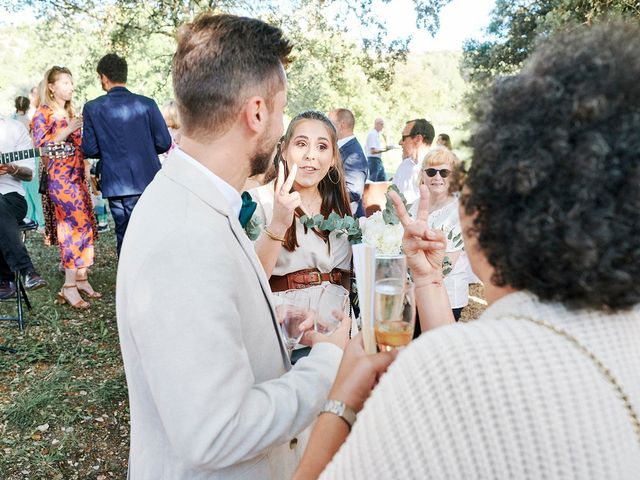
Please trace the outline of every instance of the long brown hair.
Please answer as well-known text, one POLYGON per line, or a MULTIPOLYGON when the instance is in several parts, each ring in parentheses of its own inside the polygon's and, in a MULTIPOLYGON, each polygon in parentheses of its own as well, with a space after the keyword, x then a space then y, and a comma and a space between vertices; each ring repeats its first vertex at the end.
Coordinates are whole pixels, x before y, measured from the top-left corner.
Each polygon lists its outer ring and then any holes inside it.
MULTIPOLYGON (((285 171, 285 178, 289 173, 287 164, 281 153, 287 149, 298 124, 305 120, 316 120, 322 122, 328 130, 333 150, 333 164, 325 176, 319 183, 317 187, 322 199, 320 213, 326 218, 331 212, 335 212, 341 216, 351 215, 348 192, 346 186, 344 173, 337 143, 337 133, 335 127, 328 117, 319 111, 305 111, 294 117, 290 123, 284 136, 278 144, 277 153, 274 160, 275 164, 275 176, 277 176, 281 160, 284 165, 285 171)), ((299 206, 296 211, 291 225, 286 232, 284 246, 285 250, 292 251, 298 247, 296 232, 296 222, 298 217, 305 214, 299 206)), ((313 232, 328 242, 329 232, 314 230, 313 232)))
MULTIPOLYGON (((60 107, 54 98, 48 84, 54 84, 62 74, 68 74, 71 78, 72 75, 69 69, 65 67, 54 66, 45 72, 44 83, 41 93, 40 104, 49 106, 54 112, 61 113, 60 107)), ((63 110, 69 118, 73 118, 75 114, 71 101, 66 101, 63 110)))

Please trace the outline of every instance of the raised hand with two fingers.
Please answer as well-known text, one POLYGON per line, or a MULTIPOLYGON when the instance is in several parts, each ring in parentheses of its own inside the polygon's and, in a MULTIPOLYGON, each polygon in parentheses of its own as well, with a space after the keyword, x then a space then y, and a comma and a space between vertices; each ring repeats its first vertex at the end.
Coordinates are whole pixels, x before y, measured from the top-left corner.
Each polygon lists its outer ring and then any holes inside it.
POLYGON ((292 223, 295 211, 301 204, 300 194, 296 191, 292 191, 293 185, 297 171, 297 165, 294 165, 285 179, 285 166, 281 160, 275 185, 275 194, 273 210, 273 217, 268 230, 277 235, 283 237, 292 223))
POLYGON ((389 196, 392 201, 404 230, 402 245, 406 256, 408 265, 412 272, 416 287, 435 281, 441 281, 443 276, 442 271, 447 244, 444 232, 430 229, 427 222, 429 213, 429 204, 430 200, 428 188, 424 185, 420 185, 420 191, 419 208, 415 219, 411 218, 398 194, 393 191, 389 191, 389 196))

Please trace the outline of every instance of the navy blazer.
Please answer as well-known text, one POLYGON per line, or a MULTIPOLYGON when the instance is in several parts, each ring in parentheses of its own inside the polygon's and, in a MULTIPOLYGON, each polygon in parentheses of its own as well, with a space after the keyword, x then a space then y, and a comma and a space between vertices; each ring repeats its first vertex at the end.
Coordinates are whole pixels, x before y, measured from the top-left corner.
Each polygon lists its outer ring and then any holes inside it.
POLYGON ((102 194, 105 198, 119 196, 140 195, 162 167, 157 155, 169 150, 172 140, 159 108, 153 99, 132 93, 124 87, 113 87, 107 94, 86 103, 83 112, 83 132, 81 149, 87 158, 101 158, 101 182, 102 194))
POLYGON ((362 197, 366 180, 368 177, 368 161, 360 144, 355 137, 343 145, 339 150, 342 159, 345 175, 345 179, 351 202, 356 202, 358 205, 355 215, 358 217, 364 216, 365 213, 362 201, 362 197))

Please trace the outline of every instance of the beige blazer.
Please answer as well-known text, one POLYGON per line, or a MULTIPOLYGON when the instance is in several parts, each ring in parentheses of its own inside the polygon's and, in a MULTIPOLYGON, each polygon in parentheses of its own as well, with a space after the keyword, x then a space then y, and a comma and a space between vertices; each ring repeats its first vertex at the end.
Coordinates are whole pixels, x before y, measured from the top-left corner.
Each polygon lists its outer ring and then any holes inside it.
POLYGON ((268 282, 251 244, 214 182, 174 151, 136 205, 124 241, 117 277, 117 318, 123 358, 128 383, 131 417, 131 445, 128 477, 136 479, 236 479, 289 478, 301 455, 295 437, 314 420, 327 396, 341 358, 341 349, 325 342, 314 347, 310 356, 291 367, 275 321, 268 282))

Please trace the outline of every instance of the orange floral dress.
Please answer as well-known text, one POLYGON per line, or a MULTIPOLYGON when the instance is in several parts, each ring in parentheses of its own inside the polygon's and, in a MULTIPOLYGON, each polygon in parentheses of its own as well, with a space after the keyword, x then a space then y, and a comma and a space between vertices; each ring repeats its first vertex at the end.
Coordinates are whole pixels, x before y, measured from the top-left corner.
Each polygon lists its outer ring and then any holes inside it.
MULTIPOLYGON (((94 259, 94 240, 97 236, 95 221, 92 209, 92 204, 85 175, 84 157, 80 149, 81 139, 80 128, 68 136, 66 141, 75 147, 75 154, 58 158, 43 158, 42 165, 47 168, 48 180, 48 195, 44 196, 45 224, 45 236, 51 244, 58 244, 60 251, 62 264, 65 269, 74 269, 92 266, 94 259), (52 224, 52 212, 55 216, 55 228, 52 224)), ((68 127, 67 118, 56 118, 52 109, 46 104, 37 109, 32 119, 32 131, 36 147, 40 147, 53 143, 58 130, 68 127)))

